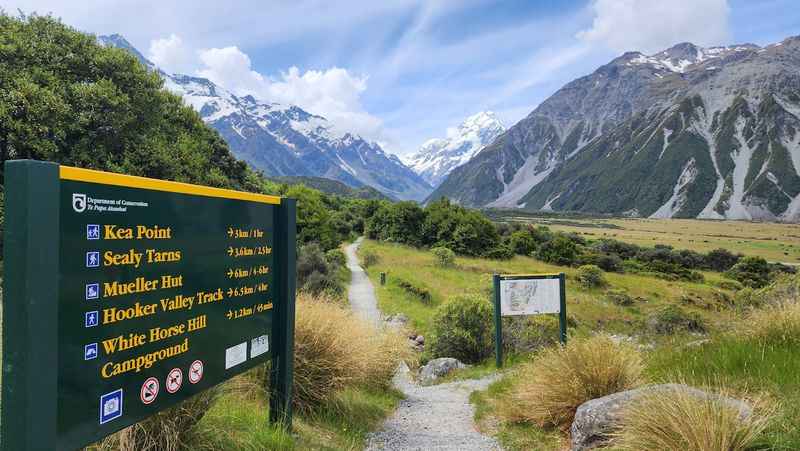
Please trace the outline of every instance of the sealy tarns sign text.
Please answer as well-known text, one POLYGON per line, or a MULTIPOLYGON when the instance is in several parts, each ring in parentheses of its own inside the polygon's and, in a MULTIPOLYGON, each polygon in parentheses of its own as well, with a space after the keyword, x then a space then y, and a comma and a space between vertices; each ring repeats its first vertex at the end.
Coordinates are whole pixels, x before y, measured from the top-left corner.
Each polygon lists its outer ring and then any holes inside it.
MULTIPOLYGON (((17 449, 36 449, 39 438, 10 433, 6 423, 17 409, 45 414, 44 429, 53 435, 47 449, 76 449, 138 421, 272 358, 276 370, 290 376, 291 324, 294 298, 294 202, 276 197, 64 167, 46 163, 21 161, 6 164, 6 262, 19 261, 25 267, 14 270, 7 264, 4 335, 3 448, 10 437, 17 449), (28 321, 41 308, 42 327, 53 327, 42 336, 24 326, 9 324, 9 319, 28 321), (21 379, 42 377, 40 389, 52 391, 45 406, 29 405, 40 393, 22 394, 38 388, 21 379), (48 348, 42 362, 32 361, 24 347, 48 348), (38 374, 47 359, 51 375, 38 374), (52 251, 50 260, 41 259, 45 246, 52 251), (41 242, 35 241, 37 231, 47 235, 41 242), (30 207, 36 197, 39 201, 35 212, 30 207), (35 178, 42 186, 30 185, 35 178), (8 363, 20 362, 9 370, 8 363)), ((273 393, 288 403, 288 390, 273 387, 273 393)))

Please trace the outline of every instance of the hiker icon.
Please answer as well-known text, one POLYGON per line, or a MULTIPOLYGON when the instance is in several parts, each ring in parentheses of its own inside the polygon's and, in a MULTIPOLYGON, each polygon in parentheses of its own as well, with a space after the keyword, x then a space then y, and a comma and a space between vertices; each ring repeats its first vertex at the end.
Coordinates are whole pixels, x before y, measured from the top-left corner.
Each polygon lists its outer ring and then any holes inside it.
POLYGON ((99 267, 100 263, 99 252, 97 251, 90 251, 86 253, 86 267, 90 268, 93 267, 99 267))

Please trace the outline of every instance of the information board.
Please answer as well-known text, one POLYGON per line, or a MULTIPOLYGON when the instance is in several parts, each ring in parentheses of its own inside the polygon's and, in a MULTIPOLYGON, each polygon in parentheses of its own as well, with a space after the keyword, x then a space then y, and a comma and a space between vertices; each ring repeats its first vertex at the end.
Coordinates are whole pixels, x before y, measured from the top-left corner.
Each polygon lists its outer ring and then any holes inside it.
POLYGON ((562 344, 566 344, 567 337, 566 324, 566 278, 564 273, 556 274, 538 274, 504 275, 494 274, 493 279, 494 303, 496 367, 501 368, 503 362, 502 317, 544 314, 558 314, 560 327, 559 337, 562 344))
MULTIPOLYGON (((270 359, 285 379, 291 377, 291 339, 294 305, 294 201, 276 197, 79 169, 38 162, 7 162, 6 167, 6 296, 4 300, 3 447, 8 450, 6 421, 17 413, 12 406, 25 401, 24 409, 36 417, 37 411, 53 422, 53 449, 78 449, 270 359), (20 400, 20 391, 36 390, 29 378, 43 378, 41 390, 55 389, 44 406, 28 405, 36 400, 20 400), (17 351, 31 346, 48 348, 50 367, 45 369, 17 351), (43 317, 42 326, 56 329, 42 336, 8 323, 10 319, 29 321, 43 317), (21 362, 20 366, 8 368, 8 362, 21 362), (41 283, 47 294, 31 284, 41 283), (25 267, 12 269, 18 261, 25 267)), ((283 408, 288 408, 288 380, 282 388, 273 387, 273 394, 284 397, 283 408)))
POLYGON ((560 284, 558 279, 512 279, 500 281, 500 292, 501 316, 527 315, 553 313, 560 313, 560 284))

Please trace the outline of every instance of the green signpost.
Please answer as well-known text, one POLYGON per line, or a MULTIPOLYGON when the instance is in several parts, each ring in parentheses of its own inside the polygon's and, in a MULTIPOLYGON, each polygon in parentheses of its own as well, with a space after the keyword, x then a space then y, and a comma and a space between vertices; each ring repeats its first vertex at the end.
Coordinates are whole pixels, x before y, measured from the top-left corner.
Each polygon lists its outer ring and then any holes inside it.
POLYGON ((567 335, 566 296, 565 273, 556 274, 502 275, 495 274, 493 277, 496 367, 501 368, 503 363, 502 316, 518 316, 540 314, 558 314, 560 327, 559 337, 562 345, 566 345, 567 335))
POLYGON ((296 201, 290 199, 61 166, 53 163, 22 160, 5 162, 5 206, 3 328, 2 450, 76 450, 271 359, 270 419, 290 427, 294 322, 296 201))

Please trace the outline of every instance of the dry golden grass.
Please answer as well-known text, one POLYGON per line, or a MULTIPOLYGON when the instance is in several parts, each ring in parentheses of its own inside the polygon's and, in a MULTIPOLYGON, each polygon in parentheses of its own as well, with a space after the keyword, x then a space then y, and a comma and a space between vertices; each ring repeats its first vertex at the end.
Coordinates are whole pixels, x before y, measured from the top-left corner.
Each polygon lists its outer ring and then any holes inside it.
MULTIPOLYGON (((627 409, 623 417, 620 429, 614 436, 614 449, 622 451, 658 450, 665 451, 737 451, 751 449, 757 442, 768 425, 771 414, 769 410, 765 410, 765 405, 757 401, 752 402, 755 408, 750 416, 717 397, 699 398, 684 390, 671 391, 655 391, 644 395, 627 409)), ((724 389, 719 395, 726 397, 724 389)))
POLYGON ((755 310, 743 321, 738 325, 739 332, 745 336, 767 344, 792 343, 800 343, 800 302, 794 301, 788 301, 755 310))
POLYGON ((196 425, 202 418, 217 398, 218 390, 213 388, 194 396, 173 407, 159 413, 141 422, 124 429, 110 436, 91 448, 101 451, 176 451, 188 448, 196 425))
POLYGON ((633 388, 642 383, 643 362, 639 351, 629 344, 616 344, 609 336, 599 335, 586 339, 574 340, 565 347, 546 350, 531 363, 523 366, 518 371, 508 397, 500 404, 499 415, 508 421, 533 423, 543 427, 570 427, 577 408, 586 401, 633 388))
POLYGON ((295 333, 294 396, 295 405, 301 411, 308 411, 331 399, 339 391, 348 387, 379 387, 386 386, 407 348, 400 334, 391 330, 380 329, 374 325, 357 317, 344 307, 331 299, 300 294, 297 299, 297 307, 295 333))

